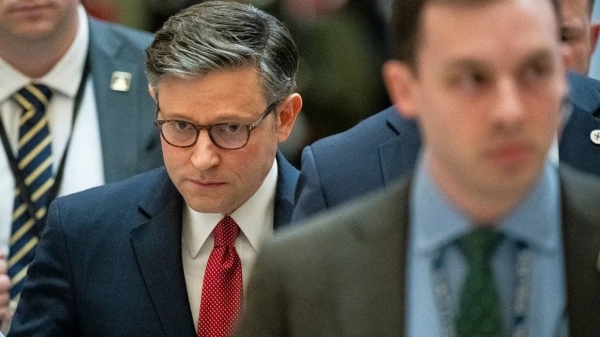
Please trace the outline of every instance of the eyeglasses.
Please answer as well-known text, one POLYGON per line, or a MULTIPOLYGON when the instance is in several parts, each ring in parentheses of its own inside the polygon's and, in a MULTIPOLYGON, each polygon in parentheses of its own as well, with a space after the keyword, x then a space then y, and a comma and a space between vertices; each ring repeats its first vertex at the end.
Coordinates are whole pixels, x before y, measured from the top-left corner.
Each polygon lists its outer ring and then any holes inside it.
POLYGON ((195 146, 201 130, 206 129, 212 142, 218 147, 223 149, 232 150, 243 148, 248 142, 251 131, 255 129, 266 116, 277 106, 277 102, 269 105, 256 122, 249 124, 227 123, 221 123, 210 125, 198 125, 184 121, 178 120, 156 120, 154 123, 158 128, 164 140, 169 144, 175 147, 184 148, 195 146))

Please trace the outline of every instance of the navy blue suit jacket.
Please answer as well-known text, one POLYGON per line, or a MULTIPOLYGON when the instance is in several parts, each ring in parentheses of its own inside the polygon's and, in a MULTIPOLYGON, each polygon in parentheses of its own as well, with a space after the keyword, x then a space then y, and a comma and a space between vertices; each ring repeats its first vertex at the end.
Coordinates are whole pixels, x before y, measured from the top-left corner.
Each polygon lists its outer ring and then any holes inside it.
MULTIPOLYGON (((185 283, 181 254, 181 238, 183 199, 169 178, 163 167, 114 184, 110 184, 58 199, 51 204, 47 222, 34 259, 28 270, 28 276, 9 336, 196 336, 185 283)), ((274 225, 276 229, 289 224, 293 207, 293 195, 299 172, 278 153, 278 179, 275 200, 274 225)))
MULTIPOLYGON (((294 222, 324 210, 332 208, 360 196, 385 186, 389 186, 400 177, 410 172, 415 164, 421 144, 418 127, 415 122, 403 118, 391 107, 363 121, 348 131, 322 139, 305 148, 302 155, 301 171, 296 192, 296 204, 293 216, 294 222)), ((593 143, 590 138, 590 132, 600 129, 600 82, 570 72, 569 77, 570 94, 569 99, 573 107, 570 118, 563 130, 559 145, 560 161, 593 175, 600 175, 600 146, 593 143)))

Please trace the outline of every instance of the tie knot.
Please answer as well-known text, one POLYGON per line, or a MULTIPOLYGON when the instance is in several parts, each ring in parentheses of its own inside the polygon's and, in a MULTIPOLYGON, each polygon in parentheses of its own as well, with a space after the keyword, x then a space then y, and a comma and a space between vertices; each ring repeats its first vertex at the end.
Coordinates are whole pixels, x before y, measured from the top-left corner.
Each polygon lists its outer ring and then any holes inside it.
POLYGON ((21 89, 12 96, 16 101, 22 108, 26 110, 45 111, 46 108, 52 96, 52 92, 49 87, 41 84, 29 84, 21 89))
POLYGON ((213 232, 214 238, 214 247, 227 246, 234 246, 235 240, 240 230, 236 222, 229 216, 226 216, 218 223, 213 232))
POLYGON ((488 228, 478 228, 459 239, 459 243, 470 265, 476 265, 483 266, 489 263, 490 258, 495 248, 503 235, 488 228))

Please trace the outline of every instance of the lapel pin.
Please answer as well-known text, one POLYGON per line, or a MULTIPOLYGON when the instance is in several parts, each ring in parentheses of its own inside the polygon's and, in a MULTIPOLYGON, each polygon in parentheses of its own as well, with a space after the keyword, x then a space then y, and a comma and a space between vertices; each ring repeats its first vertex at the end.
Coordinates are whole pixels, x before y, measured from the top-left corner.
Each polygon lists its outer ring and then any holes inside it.
POLYGON ((125 92, 129 91, 131 85, 131 81, 132 77, 131 73, 118 71, 116 71, 112 73, 110 88, 114 91, 125 92))
POLYGON ((590 138, 593 143, 597 145, 600 145, 600 130, 593 130, 590 134, 590 138))

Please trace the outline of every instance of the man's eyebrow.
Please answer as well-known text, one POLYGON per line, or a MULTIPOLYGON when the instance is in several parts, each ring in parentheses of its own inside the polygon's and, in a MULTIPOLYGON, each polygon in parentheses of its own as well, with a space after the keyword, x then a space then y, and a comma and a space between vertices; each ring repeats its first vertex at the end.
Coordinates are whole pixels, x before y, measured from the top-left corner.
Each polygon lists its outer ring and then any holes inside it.
POLYGON ((576 32, 580 32, 584 30, 584 29, 583 25, 571 24, 566 24, 561 26, 561 33, 570 32, 568 33, 576 32))
POLYGON ((164 117, 168 119, 188 120, 190 118, 181 113, 174 112, 170 112, 159 109, 157 109, 158 114, 160 114, 164 117))
MULTIPOLYGON (((183 113, 175 111, 164 111, 157 107, 157 115, 160 114, 163 119, 176 120, 186 121, 197 124, 193 117, 188 114, 183 113)), ((248 124, 247 123, 244 119, 244 117, 231 113, 224 113, 215 117, 214 120, 211 124, 230 123, 248 124)), ((253 122, 248 122, 249 123, 253 122)))
POLYGON ((543 62, 548 62, 552 60, 553 60, 554 56, 551 50, 547 49, 543 49, 535 52, 524 58, 523 62, 520 63, 527 65, 534 63, 543 62))
MULTIPOLYGON (((462 58, 448 62, 444 67, 447 73, 458 71, 477 71, 485 73, 492 71, 492 66, 484 62, 474 59, 462 58)), ((533 64, 543 62, 541 63, 550 62, 554 57, 554 53, 549 49, 540 49, 522 58, 519 64, 526 66, 533 64)))
POLYGON ((463 58, 456 60, 452 61, 446 64, 445 68, 452 71, 457 70, 481 70, 485 71, 490 70, 491 66, 490 66, 483 62, 473 59, 463 58))

